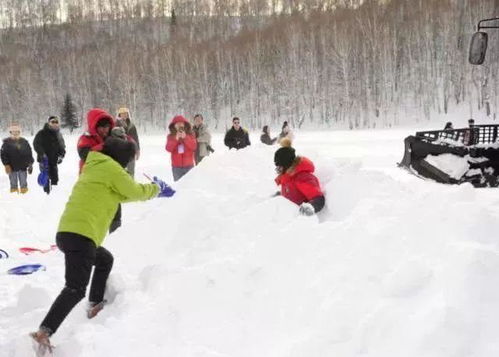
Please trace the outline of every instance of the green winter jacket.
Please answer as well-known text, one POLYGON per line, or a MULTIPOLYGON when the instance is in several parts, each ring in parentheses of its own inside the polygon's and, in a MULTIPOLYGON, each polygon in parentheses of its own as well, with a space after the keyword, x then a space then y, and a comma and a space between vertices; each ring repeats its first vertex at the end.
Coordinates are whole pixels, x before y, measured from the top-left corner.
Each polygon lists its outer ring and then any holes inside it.
POLYGON ((93 240, 97 247, 101 245, 109 228, 111 222, 116 213, 119 203, 135 201, 146 200, 156 197, 159 192, 159 187, 155 184, 139 184, 115 161, 110 157, 99 152, 91 151, 88 155, 82 172, 73 189, 59 223, 58 232, 68 232, 80 234, 93 240))

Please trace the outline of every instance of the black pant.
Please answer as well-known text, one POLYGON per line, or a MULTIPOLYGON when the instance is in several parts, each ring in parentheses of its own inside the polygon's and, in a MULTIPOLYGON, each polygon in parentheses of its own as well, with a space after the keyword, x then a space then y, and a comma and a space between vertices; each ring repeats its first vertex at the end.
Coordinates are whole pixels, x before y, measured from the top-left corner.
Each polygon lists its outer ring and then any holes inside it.
POLYGON ((113 255, 103 247, 96 247, 93 241, 81 235, 67 232, 58 232, 56 238, 57 246, 65 255, 65 286, 52 305, 47 315, 40 326, 54 333, 75 305, 84 298, 87 286, 89 282, 92 268, 95 264, 94 272, 91 284, 89 300, 92 302, 100 302, 103 300, 106 283, 113 265, 113 255))
POLYGON ((58 183, 59 178, 58 173, 58 167, 57 163, 49 163, 48 168, 48 172, 50 180, 52 185, 57 185, 58 183))

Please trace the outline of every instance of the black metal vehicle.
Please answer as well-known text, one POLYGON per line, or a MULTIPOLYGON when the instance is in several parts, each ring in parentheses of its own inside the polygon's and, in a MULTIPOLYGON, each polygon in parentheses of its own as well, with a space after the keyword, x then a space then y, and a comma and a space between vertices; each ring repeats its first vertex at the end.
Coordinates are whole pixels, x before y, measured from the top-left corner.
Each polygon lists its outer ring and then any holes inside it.
MULTIPOLYGON (((452 184, 458 184, 468 182, 477 187, 499 187, 499 150, 498 125, 474 125, 474 120, 470 119, 468 128, 452 129, 452 123, 443 130, 425 131, 416 132, 415 136, 409 136, 404 140, 405 150, 403 158, 399 165, 423 177, 431 179, 441 183, 452 184), (434 160, 443 154, 451 155, 451 158, 457 159, 461 167, 461 171, 451 170, 447 167, 440 167, 436 163, 444 161, 434 160)), ((484 63, 488 42, 488 33, 482 30, 491 29, 499 29, 499 17, 480 20, 477 25, 477 31, 472 36, 469 53, 469 62, 474 65, 480 65, 484 63)))
POLYGON ((467 128, 444 130, 424 131, 416 132, 415 136, 409 136, 404 140, 405 146, 404 156, 399 165, 423 177, 431 179, 441 183, 452 184, 470 183, 476 187, 497 187, 499 183, 499 125, 471 125, 467 128), (463 172, 457 176, 449 173, 449 167, 438 167, 431 158, 437 157, 443 154, 449 154, 460 160, 464 168, 463 172))

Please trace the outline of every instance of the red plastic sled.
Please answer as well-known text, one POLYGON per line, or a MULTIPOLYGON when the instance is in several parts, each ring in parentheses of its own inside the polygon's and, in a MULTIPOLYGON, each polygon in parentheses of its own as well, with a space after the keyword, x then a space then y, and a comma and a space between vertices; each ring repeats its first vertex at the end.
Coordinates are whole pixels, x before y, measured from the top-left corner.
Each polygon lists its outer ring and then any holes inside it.
POLYGON ((36 248, 26 247, 19 248, 19 250, 20 252, 26 254, 24 255, 29 255, 37 252, 42 253, 47 253, 49 252, 57 249, 57 245, 52 245, 51 244, 50 249, 40 249, 36 248))

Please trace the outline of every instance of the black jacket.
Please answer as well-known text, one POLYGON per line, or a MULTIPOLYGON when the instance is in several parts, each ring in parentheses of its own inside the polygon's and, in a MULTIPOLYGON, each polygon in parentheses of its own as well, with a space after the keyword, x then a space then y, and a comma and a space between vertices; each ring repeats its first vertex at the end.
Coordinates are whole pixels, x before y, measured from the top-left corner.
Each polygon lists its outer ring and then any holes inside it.
POLYGON ((33 142, 34 149, 37 153, 37 161, 41 162, 44 155, 46 155, 50 164, 56 164, 59 157, 64 157, 66 152, 64 140, 60 131, 51 130, 47 122, 42 130, 39 131, 36 135, 33 142))
POLYGON ((10 165, 13 171, 23 171, 27 169, 34 161, 31 147, 29 143, 26 139, 22 138, 16 139, 11 138, 7 138, 3 140, 3 144, 0 151, 1 160, 4 165, 10 165))
POLYGON ((247 146, 251 145, 249 138, 248 132, 245 129, 241 128, 238 130, 236 130, 232 127, 231 129, 227 131, 224 140, 225 145, 229 147, 229 149, 235 148, 236 149, 241 149, 247 146))

